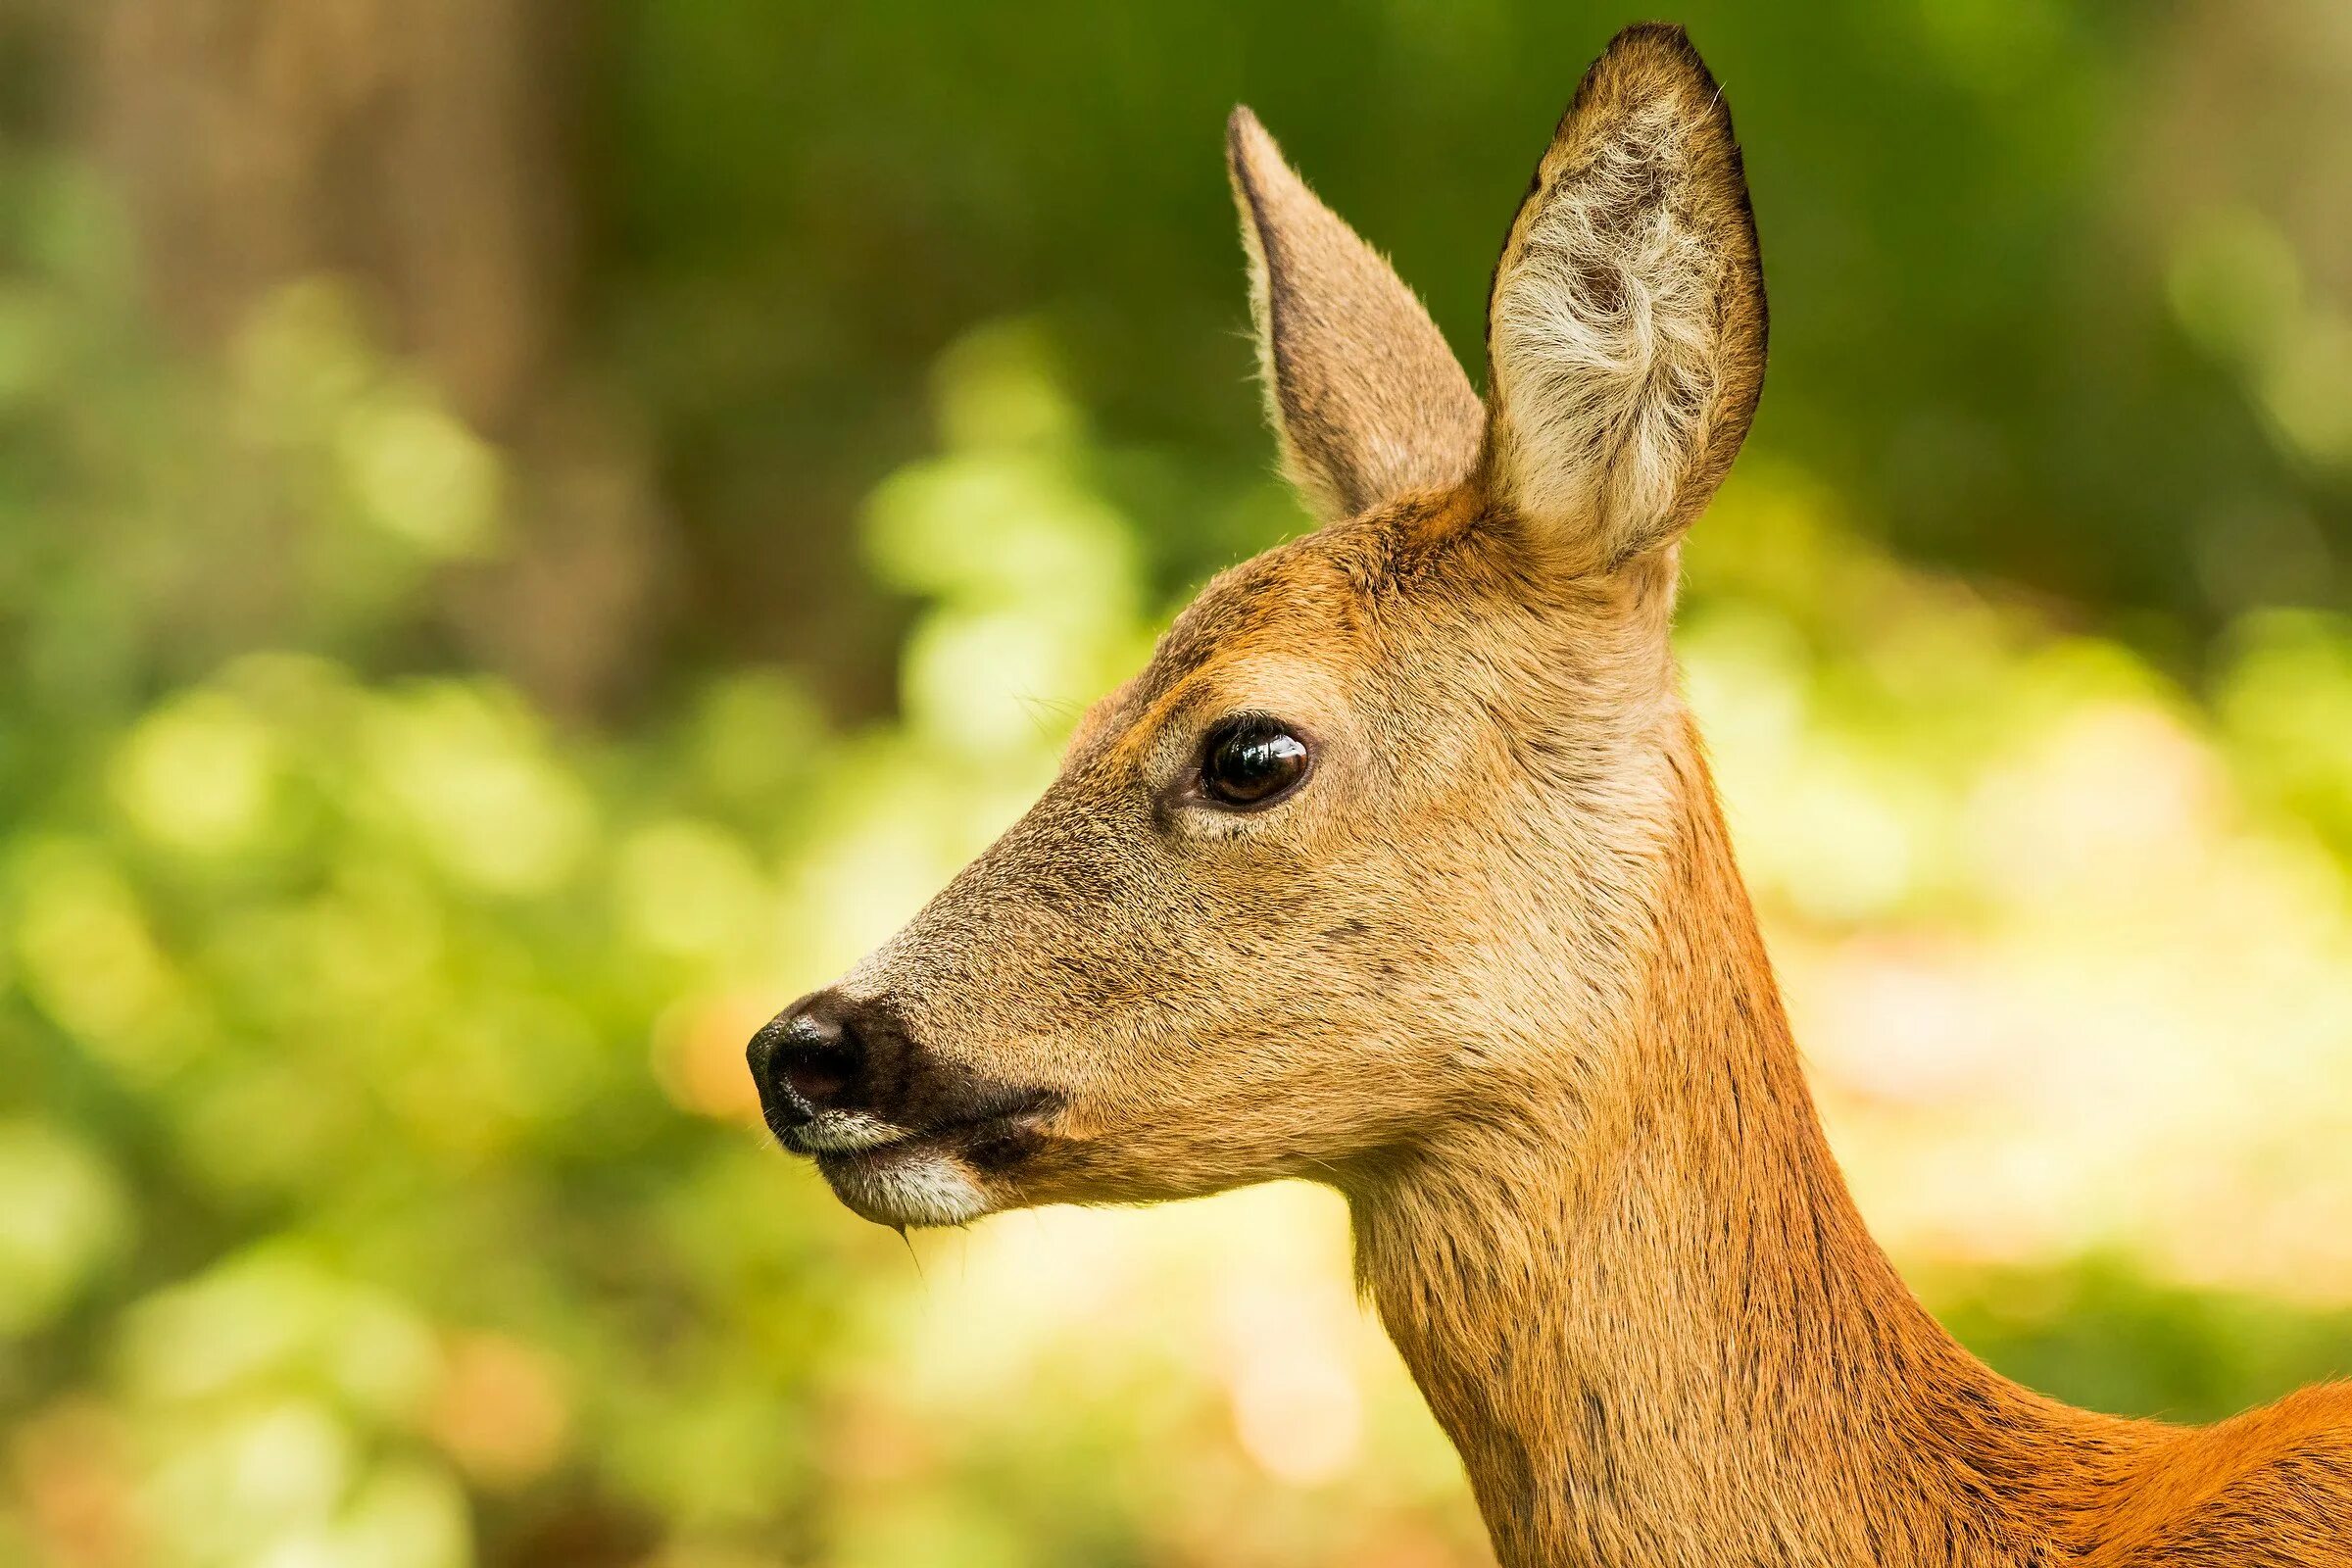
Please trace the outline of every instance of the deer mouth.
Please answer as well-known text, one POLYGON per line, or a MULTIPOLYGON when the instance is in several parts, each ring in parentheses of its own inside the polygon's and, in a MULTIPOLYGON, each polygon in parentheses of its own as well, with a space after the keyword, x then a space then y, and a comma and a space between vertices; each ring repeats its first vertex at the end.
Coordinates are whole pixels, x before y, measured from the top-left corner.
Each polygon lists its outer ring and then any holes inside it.
POLYGON ((1057 1096, 1023 1096, 1021 1103, 914 1130, 895 1126, 863 1112, 833 1113, 791 1130, 779 1140, 797 1152, 810 1154, 838 1199, 862 1217, 891 1226, 948 1226, 968 1223, 999 1205, 989 1191, 991 1179, 1010 1172, 1048 1142, 1042 1124, 1059 1104, 1057 1096))
POLYGON ((1061 1095, 1008 1084, 956 1059, 924 1050, 899 1008, 887 1000, 853 998, 834 990, 802 1000, 761 1028, 746 1049, 766 1127, 786 1150, 813 1157, 839 1199, 862 1216, 896 1226, 958 1224, 998 1206, 989 1193, 990 1181, 1024 1161, 1047 1141, 1045 1125, 1064 1102, 1061 1095))

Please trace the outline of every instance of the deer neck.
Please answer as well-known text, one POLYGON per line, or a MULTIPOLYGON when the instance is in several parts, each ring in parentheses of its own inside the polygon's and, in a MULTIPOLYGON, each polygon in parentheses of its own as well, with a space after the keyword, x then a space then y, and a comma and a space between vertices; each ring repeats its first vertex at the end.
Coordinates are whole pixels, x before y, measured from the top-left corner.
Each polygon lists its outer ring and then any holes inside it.
POLYGON ((1652 863, 1649 955, 1597 1076, 1537 1083, 1351 1196, 1363 1280, 1409 1367, 1461 1453, 1505 1568, 1570 1564, 2023 1562, 2076 1538, 2080 1520, 2155 1430, 2073 1411, 2004 1382, 1954 1343, 1916 1301, 1866 1231, 1825 1142, 1696 746, 1686 727, 1672 753, 1675 802, 1652 863))

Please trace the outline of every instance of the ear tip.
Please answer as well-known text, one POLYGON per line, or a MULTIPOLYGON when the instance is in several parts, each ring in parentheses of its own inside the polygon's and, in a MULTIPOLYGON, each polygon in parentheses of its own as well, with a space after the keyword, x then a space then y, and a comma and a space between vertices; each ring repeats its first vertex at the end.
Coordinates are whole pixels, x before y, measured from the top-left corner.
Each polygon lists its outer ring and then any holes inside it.
POLYGON ((1268 162, 1268 155, 1273 154, 1274 161, 1279 161, 1272 139, 1251 109, 1247 104, 1237 104, 1228 117, 1226 127, 1226 149, 1229 163, 1238 171, 1246 164, 1255 166, 1268 162))
POLYGON ((1694 66, 1703 72, 1706 66, 1683 24, 1661 22, 1637 23, 1620 30, 1603 50, 1601 60, 1649 61, 1678 66, 1694 66))
POLYGON ((1690 45, 1687 28, 1682 24, 1659 21, 1648 21, 1630 24, 1621 29, 1611 40, 1604 53, 1615 53, 1621 50, 1656 48, 1679 53, 1694 54, 1695 50, 1690 45))
POLYGON ((1707 113, 1720 107, 1719 82, 1683 25, 1659 21, 1630 24, 1612 38, 1594 65, 1592 74, 1615 76, 1639 92, 1687 92, 1701 96, 1707 113))

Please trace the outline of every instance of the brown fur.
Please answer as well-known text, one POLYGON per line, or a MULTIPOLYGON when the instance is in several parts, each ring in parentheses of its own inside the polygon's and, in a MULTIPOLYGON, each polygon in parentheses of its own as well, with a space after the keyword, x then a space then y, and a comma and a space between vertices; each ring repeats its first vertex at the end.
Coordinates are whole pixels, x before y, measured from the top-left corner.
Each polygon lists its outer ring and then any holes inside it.
POLYGON ((1406 491, 1451 485, 1464 478, 1478 451, 1485 419, 1478 398, 1423 308, 1384 260, 1319 202, 1283 159, 1277 146, 1247 107, 1235 109, 1228 125, 1228 171, 1243 222, 1262 377, 1288 473, 1325 519, 1348 516, 1406 491))
POLYGON ((1464 1460, 1505 1564, 2312 1565, 2352 1561, 2352 1387, 2321 1388, 2203 1432, 2081 1413, 2008 1384, 1967 1354, 1915 1301, 1865 1230, 1823 1138, 1668 653, 1680 536, 1731 464, 1760 388, 1765 329, 1761 276, 1729 112, 1679 30, 1645 26, 1614 41, 1564 118, 1495 272, 1491 404, 1482 419, 1442 342, 1400 282, 1292 176, 1253 121, 1237 116, 1230 156, 1258 284, 1273 409, 1299 480, 1342 519, 1218 577, 1176 623, 1146 669, 1085 717, 1056 781, 1024 818, 831 995, 872 1010, 977 1117, 897 1111, 889 1142, 819 1156, 847 1201, 902 1223, 1039 1202, 1172 1199, 1288 1175, 1329 1180, 1351 1201, 1362 1282, 1464 1460), (1312 744, 1315 768, 1298 792, 1261 812, 1216 810, 1192 791, 1209 727, 1233 712, 1272 712, 1312 744))

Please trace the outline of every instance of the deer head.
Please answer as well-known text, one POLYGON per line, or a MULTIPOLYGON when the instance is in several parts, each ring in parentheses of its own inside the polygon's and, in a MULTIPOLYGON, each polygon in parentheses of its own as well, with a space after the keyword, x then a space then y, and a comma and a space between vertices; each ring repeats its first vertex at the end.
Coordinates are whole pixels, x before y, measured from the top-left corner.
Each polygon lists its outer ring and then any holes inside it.
POLYGON ((1681 537, 1733 462, 1760 391, 1767 330, 1759 263, 1739 152, 1716 83, 1678 28, 1643 26, 1622 33, 1585 78, 1540 164, 1495 268, 1488 323, 1490 389, 1483 404, 1420 305, 1383 260, 1313 196, 1247 109, 1233 115, 1228 143, 1270 414, 1289 471, 1321 518, 1320 529, 1221 574, 1177 620, 1145 669, 1086 713, 1044 798, 888 944, 760 1031, 749 1052, 770 1127, 862 1215, 891 1224, 944 1224, 1033 1202, 1175 1199, 1287 1175, 1372 1185, 1449 1128, 1541 1091, 1573 1098, 1604 1078, 1656 927, 1653 866, 1673 796, 1671 753, 1684 724, 1667 643, 1681 537))

